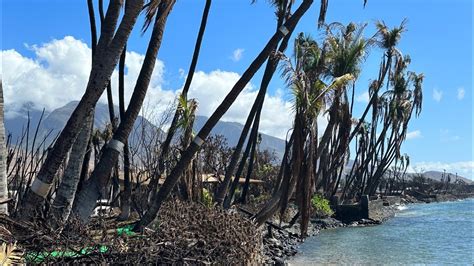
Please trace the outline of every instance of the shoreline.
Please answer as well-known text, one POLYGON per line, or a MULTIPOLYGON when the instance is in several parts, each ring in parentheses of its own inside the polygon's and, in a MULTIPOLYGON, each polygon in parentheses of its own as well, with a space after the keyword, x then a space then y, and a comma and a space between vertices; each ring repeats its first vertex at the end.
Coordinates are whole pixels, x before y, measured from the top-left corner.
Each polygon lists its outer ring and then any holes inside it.
MULTIPOLYGON (((379 212, 381 214, 377 220, 373 219, 363 219, 356 221, 345 223, 335 218, 314 218, 310 219, 310 225, 308 229, 308 235, 303 239, 299 237, 299 224, 295 223, 292 227, 283 229, 284 231, 272 229, 271 237, 268 231, 263 234, 263 253, 265 258, 265 262, 280 265, 288 264, 288 260, 297 255, 299 246, 302 243, 308 238, 317 236, 323 230, 328 230, 345 227, 362 227, 379 225, 394 217, 396 213, 400 211, 399 207, 414 204, 420 204, 439 203, 474 198, 473 194, 458 195, 448 194, 440 194, 430 200, 422 199, 406 195, 400 197, 400 204, 395 204, 387 206, 382 206, 379 212)), ((289 224, 282 223, 283 228, 289 224)))

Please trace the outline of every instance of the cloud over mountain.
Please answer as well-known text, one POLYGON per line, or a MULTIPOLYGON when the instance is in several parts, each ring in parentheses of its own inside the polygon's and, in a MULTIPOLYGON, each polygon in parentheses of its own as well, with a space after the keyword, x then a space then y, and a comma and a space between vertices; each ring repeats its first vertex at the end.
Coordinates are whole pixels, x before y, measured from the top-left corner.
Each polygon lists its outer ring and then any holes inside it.
MULTIPOLYGON (((3 62, 2 74, 6 106, 6 117, 13 117, 24 113, 25 106, 34 110, 44 109, 51 111, 71 101, 80 100, 86 87, 91 67, 91 50, 86 43, 71 36, 67 36, 62 39, 54 39, 47 43, 26 46, 34 53, 32 58, 23 55, 14 50, 1 51, 0 58, 3 62)), ((240 77, 238 73, 220 70, 216 70, 208 73, 200 71, 196 72, 188 95, 199 100, 198 115, 210 116, 240 77)), ((267 94, 261 118, 260 128, 262 132, 284 139, 292 124, 291 103, 285 100, 280 92, 274 95, 267 94)), ((163 61, 157 60, 145 102, 146 112, 156 117, 160 116, 167 111, 176 98, 181 88, 165 88, 165 65, 163 61)), ((233 121, 244 123, 250 109, 258 92, 253 85, 249 84, 242 92, 233 105, 223 118, 224 121, 233 121)), ((144 55, 129 50, 126 57, 125 96, 127 103, 130 98, 143 61, 144 55)), ((112 87, 117 89, 118 75, 115 70, 112 76, 112 87)), ((118 104, 118 95, 114 90, 114 103, 118 104)), ((107 97, 103 96, 99 101, 105 103, 107 97)))

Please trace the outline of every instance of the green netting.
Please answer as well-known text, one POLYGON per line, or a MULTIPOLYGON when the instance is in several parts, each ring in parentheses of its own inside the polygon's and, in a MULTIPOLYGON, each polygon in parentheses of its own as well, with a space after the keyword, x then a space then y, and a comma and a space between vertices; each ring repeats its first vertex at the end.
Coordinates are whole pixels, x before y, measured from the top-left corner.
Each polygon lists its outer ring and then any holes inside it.
MULTIPOLYGON (((25 259, 30 262, 41 263, 47 258, 73 258, 89 254, 95 252, 104 253, 108 251, 108 247, 103 245, 96 247, 90 247, 82 248, 81 250, 77 251, 68 250, 64 251, 40 252, 30 252, 26 254, 25 259)), ((121 235, 132 236, 136 235, 136 233, 132 231, 133 227, 133 223, 132 225, 128 225, 123 227, 120 227, 116 229, 118 235, 121 236, 121 235)))
POLYGON ((123 227, 117 228, 117 231, 118 235, 122 235, 124 234, 128 236, 132 236, 136 235, 136 233, 132 231, 134 226, 133 223, 132 225, 128 225, 123 227))
POLYGON ((27 253, 25 257, 26 261, 31 262, 39 263, 43 262, 46 258, 73 258, 89 254, 93 252, 97 252, 104 253, 108 251, 108 247, 104 246, 97 246, 99 247, 95 248, 90 247, 84 248, 79 251, 74 251, 70 250, 64 251, 40 252, 31 252, 27 253))

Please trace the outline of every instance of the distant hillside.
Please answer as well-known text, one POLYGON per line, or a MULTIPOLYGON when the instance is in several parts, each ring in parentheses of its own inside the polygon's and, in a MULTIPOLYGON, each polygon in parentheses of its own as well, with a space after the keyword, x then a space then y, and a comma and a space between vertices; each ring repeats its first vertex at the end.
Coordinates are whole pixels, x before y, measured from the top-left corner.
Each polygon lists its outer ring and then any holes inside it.
MULTIPOLYGON (((229 146, 233 147, 237 145, 239 138, 243 128, 242 124, 234 122, 229 122, 219 121, 210 134, 219 134, 225 136, 227 139, 229 146)), ((282 158, 284 153, 285 145, 285 141, 281 139, 265 134, 261 133, 262 141, 260 145, 261 149, 275 152, 275 153, 278 158, 282 158)), ((204 125, 208 118, 204 116, 197 116, 194 126, 194 130, 197 131, 201 129, 204 125)))
MULTIPOLYGON (((39 139, 52 129, 54 131, 50 139, 62 130, 71 114, 79 102, 73 101, 62 107, 56 109, 49 113, 45 112, 42 125, 39 132, 39 139)), ((25 106, 22 115, 12 118, 6 118, 5 123, 6 131, 11 134, 13 143, 15 143, 17 139, 21 137, 22 128, 26 127, 27 122, 28 112, 30 117, 30 139, 34 133, 42 112, 33 110, 28 111, 28 106, 25 106)), ((234 147, 237 143, 243 128, 242 124, 234 122, 229 122, 219 121, 210 134, 219 134, 226 137, 229 146, 234 147)), ((284 153, 285 141, 281 139, 265 134, 261 133, 262 139, 260 148, 275 152, 278 159, 281 159, 284 153)), ((145 125, 145 132, 160 130, 146 119, 140 116, 135 124, 134 128, 129 141, 132 143, 136 143, 142 134, 142 129, 141 124, 145 125)), ((109 121, 108 106, 100 102, 96 107, 94 121, 94 127, 103 129, 109 121)), ((444 172, 436 171, 428 171, 422 174, 426 177, 435 180, 440 181, 444 172)), ((197 116, 194 127, 196 132, 202 128, 208 118, 204 116, 197 116)), ((474 184, 474 181, 461 176, 457 177, 469 184, 474 184)), ((346 166, 346 171, 349 172, 353 162, 351 159, 346 166)), ((455 181, 456 175, 451 173, 446 174, 450 174, 453 182, 455 181)), ((414 174, 407 174, 407 178, 413 178, 414 174)), ((118 115, 118 107, 115 108, 116 115, 118 115)))
MULTIPOLYGON (((439 171, 427 171, 423 173, 422 173, 424 177, 434 180, 439 181, 441 181, 443 174, 443 172, 439 171)), ((353 166, 354 162, 353 160, 349 160, 345 168, 345 173, 348 174, 353 166)), ((457 178, 467 183, 468 184, 474 184, 474 181, 459 175, 458 174, 457 178)), ((406 173, 406 178, 409 180, 413 179, 414 176, 418 174, 415 173, 406 173)), ((451 175, 451 182, 455 182, 456 178, 456 174, 450 173, 446 173, 446 176, 451 175)))
MULTIPOLYGON (((78 103, 78 101, 72 101, 61 107, 56 109, 49 113, 45 113, 38 134, 38 139, 42 139, 48 132, 53 132, 48 139, 50 141, 63 129, 68 120, 78 103)), ((12 119, 5 119, 5 126, 7 134, 11 134, 13 143, 15 143, 22 135, 22 129, 25 128, 28 121, 27 117, 28 111, 25 110, 23 115, 18 116, 12 119)), ((104 129, 107 123, 110 123, 110 121, 107 104, 98 103, 95 110, 94 121, 94 127, 100 129, 104 129)), ((140 116, 136 120, 129 142, 134 143, 141 134, 142 122, 145 126, 146 130, 158 130, 151 122, 140 116)), ((41 115, 41 111, 29 111, 30 115, 30 139, 32 138, 41 115)), ((115 106, 115 115, 119 116, 119 110, 117 106, 115 106)))
MULTIPOLYGON (((43 136, 52 129, 55 136, 59 131, 63 129, 67 121, 77 105, 78 101, 74 101, 56 109, 49 113, 45 113, 40 131, 39 136, 43 136)), ((229 146, 234 147, 237 143, 244 125, 234 122, 227 122, 219 121, 210 134, 217 134, 224 135, 227 139, 229 146)), ((282 157, 284 153, 285 141, 275 137, 261 133, 262 141, 260 145, 261 149, 269 150, 274 152, 278 158, 282 157)), ((16 117, 13 119, 6 119, 5 124, 7 132, 11 133, 14 141, 21 136, 22 129, 27 123, 27 112, 26 109, 24 115, 16 117)), ((103 129, 110 120, 107 105, 99 102, 96 107, 93 127, 103 129)), ((31 122, 31 126, 30 134, 34 134, 34 130, 41 114, 41 111, 30 111, 31 122)), ((145 123, 147 130, 158 130, 154 125, 143 117, 139 117, 133 128, 138 129, 141 122, 145 123)), ((204 116, 197 116, 194 126, 194 131, 199 131, 204 125, 208 118, 204 116)), ((135 130, 131 135, 131 144, 141 135, 141 130, 135 130)), ((115 111, 118 116, 118 106, 115 111)))
MULTIPOLYGON (((423 173, 423 175, 427 178, 438 181, 441 181, 442 178, 444 173, 440 171, 428 171, 423 173)), ((451 176, 451 182, 455 182, 456 178, 462 180, 468 184, 474 184, 474 181, 473 181, 469 179, 458 175, 457 178, 456 175, 457 174, 450 173, 446 173, 446 176, 451 176)))

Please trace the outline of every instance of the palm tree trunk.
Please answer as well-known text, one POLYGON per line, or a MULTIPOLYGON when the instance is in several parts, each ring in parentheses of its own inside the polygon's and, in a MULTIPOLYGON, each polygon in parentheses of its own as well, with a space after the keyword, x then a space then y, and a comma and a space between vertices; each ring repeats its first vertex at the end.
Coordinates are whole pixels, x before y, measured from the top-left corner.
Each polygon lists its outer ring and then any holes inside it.
POLYGON ((153 204, 133 229, 139 231, 152 222, 156 216, 163 202, 169 195, 181 175, 213 128, 230 107, 246 85, 267 59, 274 47, 289 31, 293 30, 300 19, 310 7, 314 0, 304 0, 289 20, 285 23, 283 28, 275 33, 257 57, 243 74, 222 102, 208 120, 197 135, 193 142, 184 153, 180 160, 169 175, 153 200, 153 204))
MULTIPOLYGON (((111 82, 109 81, 107 85, 106 91, 108 107, 109 117, 112 128, 112 133, 113 131, 114 133, 117 128, 117 120, 115 114, 112 89, 111 82)), ((120 192, 119 173, 119 168, 118 161, 114 169, 113 173, 112 192, 112 202, 116 197, 116 195, 120 192)), ((100 0, 99 3, 99 11, 101 25, 103 22, 104 24, 103 2, 104 1, 100 0)), ((124 51, 126 50, 124 47, 124 51)))
POLYGON ((60 134, 33 182, 26 195, 21 208, 20 216, 27 218, 36 216, 46 197, 50 189, 59 168, 78 135, 82 126, 87 116, 91 111, 100 97, 110 79, 121 53, 137 19, 143 5, 143 0, 131 1, 126 1, 127 9, 117 30, 115 30, 121 7, 121 1, 115 0, 111 1, 105 19, 101 36, 97 47, 97 51, 94 56, 93 65, 85 93, 60 134))
POLYGON ((56 195, 52 204, 50 212, 52 225, 55 228, 61 227, 67 220, 71 211, 80 177, 80 173, 85 154, 88 146, 90 134, 90 130, 92 126, 92 115, 89 115, 82 130, 76 140, 71 150, 67 166, 60 184, 56 192, 56 195))
POLYGON ((247 144, 246 148, 241 159, 239 166, 235 174, 234 180, 233 181, 229 189, 229 191, 225 198, 223 206, 226 210, 227 209, 231 206, 233 197, 238 186, 240 181, 240 176, 241 176, 252 148, 256 139, 256 138, 253 137, 253 131, 252 131, 248 141, 247 144))
POLYGON ((161 45, 164 30, 168 16, 176 0, 161 1, 157 14, 150 41, 141 70, 136 83, 135 88, 124 118, 120 123, 110 142, 105 148, 98 164, 92 173, 91 178, 87 181, 83 190, 78 193, 78 203, 74 206, 73 211, 76 217, 83 223, 87 223, 96 205, 96 201, 102 195, 101 191, 109 181, 109 177, 112 169, 115 164, 122 149, 121 145, 126 142, 141 108, 149 85, 159 49, 161 45))
MULTIPOLYGON (((124 184, 124 189, 121 195, 121 213, 118 219, 121 220, 126 220, 130 217, 131 201, 131 195, 132 191, 130 169, 130 153, 129 149, 128 140, 124 142, 123 158, 124 184)), ((125 116, 125 104, 124 93, 125 87, 124 80, 125 72, 126 46, 120 58, 119 65, 119 102, 120 120, 123 120, 125 116)))
MULTIPOLYGON (((88 178, 89 166, 90 161, 93 148, 92 142, 92 138, 94 123, 94 112, 95 111, 91 112, 92 120, 91 118, 92 124, 91 129, 89 133, 89 142, 87 148, 86 153, 84 157, 82 166, 81 170, 79 183, 77 189, 79 190, 82 186, 83 182, 88 178)), ((95 15, 94 8, 92 0, 87 0, 88 6, 90 24, 91 32, 91 40, 92 60, 94 60, 94 55, 96 51, 97 41, 97 29, 95 19, 95 15)), ((98 10, 102 10, 102 4, 103 3, 99 2, 100 5, 98 10)))
MULTIPOLYGON (((94 108, 87 117, 85 124, 74 143, 69 156, 68 163, 63 176, 56 192, 56 195, 52 204, 50 213, 49 214, 51 218, 50 220, 53 228, 59 228, 66 222, 69 216, 79 183, 81 179, 81 172, 84 167, 84 161, 90 141, 91 133, 93 129, 94 108)), ((97 34, 94 8, 92 0, 87 0, 91 33, 91 38, 92 60, 94 60, 94 55, 96 51, 97 41, 97 34)), ((103 17, 101 17, 101 23, 103 23, 103 17)))
POLYGON ((8 203, 1 203, 8 199, 8 186, 6 168, 6 158, 7 152, 6 154, 5 138, 4 115, 4 107, 3 88, 2 81, 0 78, 0 214, 8 215, 8 203))

